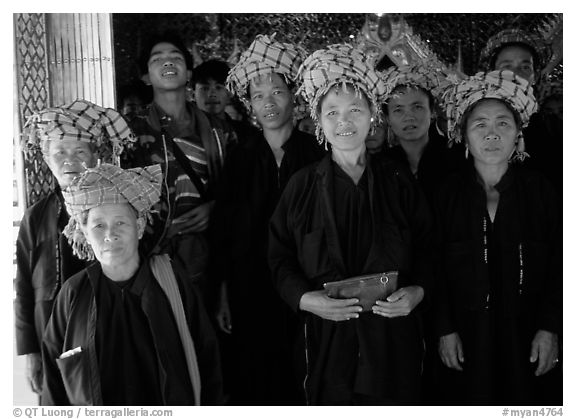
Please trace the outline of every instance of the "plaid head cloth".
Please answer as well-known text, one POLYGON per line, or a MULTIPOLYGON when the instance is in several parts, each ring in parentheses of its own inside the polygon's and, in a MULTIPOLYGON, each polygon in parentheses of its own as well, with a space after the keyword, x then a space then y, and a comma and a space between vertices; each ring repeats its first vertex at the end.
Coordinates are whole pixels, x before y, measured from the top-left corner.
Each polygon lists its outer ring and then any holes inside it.
POLYGON ((334 86, 340 84, 347 84, 364 93, 368 98, 372 106, 373 115, 377 120, 381 119, 378 103, 389 92, 388 88, 379 77, 367 55, 348 44, 335 44, 329 46, 325 49, 317 50, 306 59, 300 68, 299 77, 302 83, 298 93, 302 95, 309 105, 312 119, 316 122, 316 136, 320 141, 321 135, 321 129, 319 123, 319 106, 321 98, 334 86))
POLYGON ((137 212, 139 217, 148 217, 151 207, 160 199, 162 179, 161 165, 157 165, 124 170, 117 166, 109 164, 102 164, 94 168, 86 170, 83 174, 76 178, 70 186, 62 192, 67 210, 71 217, 64 231, 74 251, 79 257, 90 260, 93 258, 93 253, 86 241, 80 226, 82 212, 106 204, 129 203, 137 212))
POLYGON ((441 105, 445 110, 448 120, 448 132, 449 142, 461 142, 464 128, 461 126, 463 116, 472 105, 481 100, 490 98, 499 99, 509 104, 519 115, 523 128, 528 125, 531 115, 537 111, 538 107, 532 88, 527 81, 508 70, 502 70, 486 73, 480 72, 448 88, 442 96, 441 105))
POLYGON ((250 80, 256 77, 273 73, 284 75, 290 81, 295 81, 298 73, 299 68, 307 54, 303 48, 297 45, 279 42, 274 39, 276 34, 271 36, 263 35, 258 35, 247 50, 242 53, 237 64, 230 71, 226 81, 227 89, 237 95, 248 108, 249 106, 246 96, 250 80))
POLYGON ((33 158, 36 152, 42 149, 45 141, 58 140, 74 140, 95 144, 100 160, 119 165, 119 157, 125 147, 131 147, 136 139, 122 116, 114 109, 101 107, 83 99, 79 99, 71 103, 60 107, 44 109, 30 116, 25 124, 23 136, 23 150, 28 158, 33 158))
POLYGON ((495 54, 503 47, 509 44, 524 44, 534 51, 536 55, 534 58, 536 68, 541 69, 547 64, 551 57, 552 53, 550 47, 546 44, 544 40, 537 35, 528 33, 516 28, 503 30, 492 36, 487 42, 480 55, 480 68, 486 71, 491 71, 495 58, 495 54))
POLYGON ((450 74, 442 69, 426 65, 417 64, 398 67, 394 66, 383 72, 379 73, 384 83, 388 86, 389 92, 383 99, 383 103, 387 103, 390 97, 394 95, 394 90, 399 86, 405 86, 408 88, 418 88, 430 92, 435 99, 439 100, 445 90, 453 84, 457 83, 460 80, 456 74, 450 74))

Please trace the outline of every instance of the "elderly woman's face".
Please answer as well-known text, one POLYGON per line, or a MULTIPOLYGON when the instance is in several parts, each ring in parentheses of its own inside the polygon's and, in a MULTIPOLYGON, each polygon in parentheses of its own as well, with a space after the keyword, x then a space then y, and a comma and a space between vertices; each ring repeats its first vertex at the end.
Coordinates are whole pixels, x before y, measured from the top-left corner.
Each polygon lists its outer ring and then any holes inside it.
POLYGON ((322 100, 320 108, 320 122, 328 142, 332 145, 333 149, 343 151, 351 151, 360 148, 365 148, 365 141, 370 130, 371 118, 371 111, 368 101, 364 95, 359 94, 353 87, 349 86, 345 89, 339 86, 335 86, 329 90, 322 100))
POLYGON ((502 101, 495 99, 486 99, 478 103, 470 113, 466 122, 466 141, 470 152, 476 162, 480 162, 489 165, 497 165, 506 164, 513 153, 518 137, 519 131, 512 112, 502 101))
POLYGON ((47 151, 44 156, 45 160, 49 167, 52 173, 56 178, 61 188, 66 188, 72 181, 76 177, 85 171, 86 167, 94 167, 96 158, 91 150, 90 146, 87 142, 72 140, 48 140, 47 151))
POLYGON ((144 231, 145 223, 142 218, 137 218, 135 210, 127 203, 121 204, 107 204, 96 207, 89 210, 86 224, 83 228, 86 239, 93 249, 96 259, 104 266, 116 266, 125 265, 138 260, 138 243, 144 231))

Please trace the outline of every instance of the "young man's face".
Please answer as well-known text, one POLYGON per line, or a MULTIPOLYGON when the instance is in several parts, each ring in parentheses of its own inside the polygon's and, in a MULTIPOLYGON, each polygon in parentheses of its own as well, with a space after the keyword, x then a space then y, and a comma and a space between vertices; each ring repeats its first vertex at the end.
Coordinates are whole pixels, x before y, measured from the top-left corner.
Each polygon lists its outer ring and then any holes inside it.
POLYGON ((174 45, 167 42, 162 42, 157 44, 152 48, 148 62, 148 74, 143 77, 143 80, 151 85, 155 91, 160 90, 177 90, 184 89, 187 81, 191 75, 191 71, 188 70, 183 52, 174 45))
POLYGON ((510 70, 527 81, 532 85, 535 81, 535 73, 533 56, 529 50, 523 47, 515 45, 511 45, 503 48, 498 54, 495 61, 495 70, 510 70))
POLYGON ((194 91, 196 103, 201 110, 210 114, 221 116, 223 116, 226 105, 228 104, 230 95, 224 84, 219 83, 212 79, 210 79, 204 82, 197 82, 194 91))

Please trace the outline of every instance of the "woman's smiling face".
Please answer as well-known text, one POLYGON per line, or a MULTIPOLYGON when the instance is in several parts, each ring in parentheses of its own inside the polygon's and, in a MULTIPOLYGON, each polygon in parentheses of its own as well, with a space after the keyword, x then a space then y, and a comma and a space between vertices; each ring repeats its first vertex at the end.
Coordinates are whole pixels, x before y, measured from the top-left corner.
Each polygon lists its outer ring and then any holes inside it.
POLYGON ((342 151, 351 151, 360 148, 365 148, 365 141, 369 133, 371 121, 371 110, 367 99, 364 94, 359 94, 351 85, 344 88, 340 86, 334 86, 328 92, 321 101, 320 112, 320 123, 327 139, 333 148, 342 151))

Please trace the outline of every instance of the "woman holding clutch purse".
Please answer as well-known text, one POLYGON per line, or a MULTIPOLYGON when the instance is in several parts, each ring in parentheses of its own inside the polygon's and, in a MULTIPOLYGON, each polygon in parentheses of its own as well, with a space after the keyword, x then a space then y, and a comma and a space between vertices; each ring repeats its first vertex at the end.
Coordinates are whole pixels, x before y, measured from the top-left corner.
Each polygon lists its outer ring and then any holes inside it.
MULTIPOLYGON (((562 329, 562 296, 561 213, 551 184, 540 174, 509 163, 513 159, 523 160, 526 156, 521 128, 526 126, 537 106, 532 89, 527 81, 506 70, 487 73, 479 73, 453 86, 446 92, 443 100, 448 118, 448 131, 451 141, 464 141, 467 155, 471 156, 468 170, 448 179, 437 195, 435 204, 442 251, 438 298, 435 302, 440 356, 444 364, 453 371, 444 386, 449 392, 450 401, 479 404, 550 404, 542 390, 550 388, 559 357, 559 335, 562 329)), ((554 401, 562 403, 560 394, 556 394, 554 401)))
POLYGON ((312 117, 316 123, 316 137, 331 151, 324 159, 297 172, 289 182, 271 219, 269 251, 269 260, 275 284, 282 298, 305 319, 304 333, 307 375, 304 384, 308 403, 333 405, 414 403, 418 401, 423 350, 420 313, 423 298, 431 280, 431 219, 425 199, 407 170, 392 161, 372 159, 366 152, 365 141, 371 127, 379 118, 377 100, 387 91, 365 55, 347 45, 333 45, 308 56, 300 71, 302 82, 301 92, 310 105, 312 117), (389 272, 399 271, 397 289, 364 311, 358 298, 331 298, 323 287, 323 283, 340 281, 361 275, 389 272))

